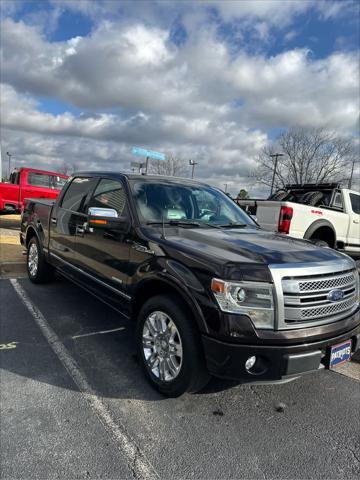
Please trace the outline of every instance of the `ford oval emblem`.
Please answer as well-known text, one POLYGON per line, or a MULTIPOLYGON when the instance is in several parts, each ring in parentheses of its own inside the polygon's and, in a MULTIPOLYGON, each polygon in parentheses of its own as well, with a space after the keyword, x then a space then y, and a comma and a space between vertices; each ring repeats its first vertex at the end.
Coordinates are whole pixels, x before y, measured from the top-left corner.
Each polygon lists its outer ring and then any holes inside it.
POLYGON ((344 297, 344 292, 340 289, 334 289, 329 292, 327 296, 328 300, 334 302, 342 300, 344 297))

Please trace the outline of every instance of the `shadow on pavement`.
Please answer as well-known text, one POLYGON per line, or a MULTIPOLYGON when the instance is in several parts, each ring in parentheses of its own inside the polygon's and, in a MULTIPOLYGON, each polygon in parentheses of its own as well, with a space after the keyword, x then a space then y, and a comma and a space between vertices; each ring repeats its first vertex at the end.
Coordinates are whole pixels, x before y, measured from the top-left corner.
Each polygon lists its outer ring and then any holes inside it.
POLYGON ((14 230, 18 232, 20 231, 20 227, 21 217, 20 215, 9 214, 3 213, 1 214, 0 215, 0 227, 1 229, 14 230))
MULTIPOLYGON (((112 398, 126 398, 151 401, 165 399, 147 383, 137 359, 135 341, 135 325, 131 322, 90 294, 60 276, 56 276, 54 281, 47 285, 33 285, 27 280, 21 281, 25 291, 44 316, 46 320, 84 373, 89 383, 99 396, 112 398), (121 327, 125 329, 109 333, 92 334, 101 331, 112 330, 121 327)), ((3 362, 4 368, 18 375, 64 388, 77 389, 55 357, 50 346, 33 319, 23 307, 10 283, 6 285, 7 306, 1 309, 4 320, 3 330, 7 336, 2 335, 1 342, 14 341, 18 342, 16 350, 2 353, 12 360, 3 362), (53 360, 49 365, 49 351, 53 360)), ((229 389, 238 384, 213 378, 200 395, 211 394, 229 389)))

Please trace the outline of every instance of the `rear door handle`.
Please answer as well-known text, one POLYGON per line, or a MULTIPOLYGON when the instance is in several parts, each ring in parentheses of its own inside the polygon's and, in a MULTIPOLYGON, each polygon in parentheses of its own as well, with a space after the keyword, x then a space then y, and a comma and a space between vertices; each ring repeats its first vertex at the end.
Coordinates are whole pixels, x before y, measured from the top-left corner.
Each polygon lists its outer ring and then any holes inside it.
POLYGON ((51 223, 55 225, 57 224, 57 219, 53 217, 51 219, 51 223))
POLYGON ((358 224, 359 224, 359 220, 353 219, 353 223, 358 224))

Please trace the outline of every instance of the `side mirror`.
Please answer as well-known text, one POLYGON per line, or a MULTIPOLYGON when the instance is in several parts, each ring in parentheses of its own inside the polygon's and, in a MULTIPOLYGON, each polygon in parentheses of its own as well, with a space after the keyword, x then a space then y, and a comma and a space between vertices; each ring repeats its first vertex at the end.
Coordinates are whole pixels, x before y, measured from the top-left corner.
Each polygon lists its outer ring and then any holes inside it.
POLYGON ((95 217, 99 216, 100 217, 113 218, 117 218, 118 216, 117 212, 115 209, 111 208, 94 207, 90 207, 88 210, 88 215, 91 217, 95 217))
POLYGON ((130 224, 129 218, 124 216, 119 216, 116 210, 112 208, 94 207, 90 207, 88 210, 88 222, 89 228, 99 228, 109 230, 115 230, 123 232, 127 232, 129 230, 130 224))

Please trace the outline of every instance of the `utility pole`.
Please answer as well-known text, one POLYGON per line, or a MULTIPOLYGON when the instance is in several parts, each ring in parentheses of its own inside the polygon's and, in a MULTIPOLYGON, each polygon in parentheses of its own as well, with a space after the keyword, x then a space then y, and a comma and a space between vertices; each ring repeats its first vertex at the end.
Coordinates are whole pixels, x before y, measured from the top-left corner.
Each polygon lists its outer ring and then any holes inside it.
POLYGON ((353 158, 352 164, 351 173, 348 184, 348 188, 351 189, 352 187, 352 182, 354 169, 355 163, 355 155, 353 158))
POLYGON ((8 179, 10 179, 11 167, 11 160, 12 154, 11 154, 8 152, 6 152, 6 153, 8 157, 8 179))
POLYGON ((275 158, 275 162, 272 179, 271 186, 271 190, 270 195, 272 195, 273 191, 274 184, 275 180, 276 170, 277 170, 278 158, 285 155, 281 153, 276 153, 274 154, 270 154, 269 156, 273 158, 275 158))
POLYGON ((193 179, 194 177, 195 167, 198 163, 193 160, 190 159, 189 161, 189 165, 192 166, 192 174, 191 178, 193 179))

